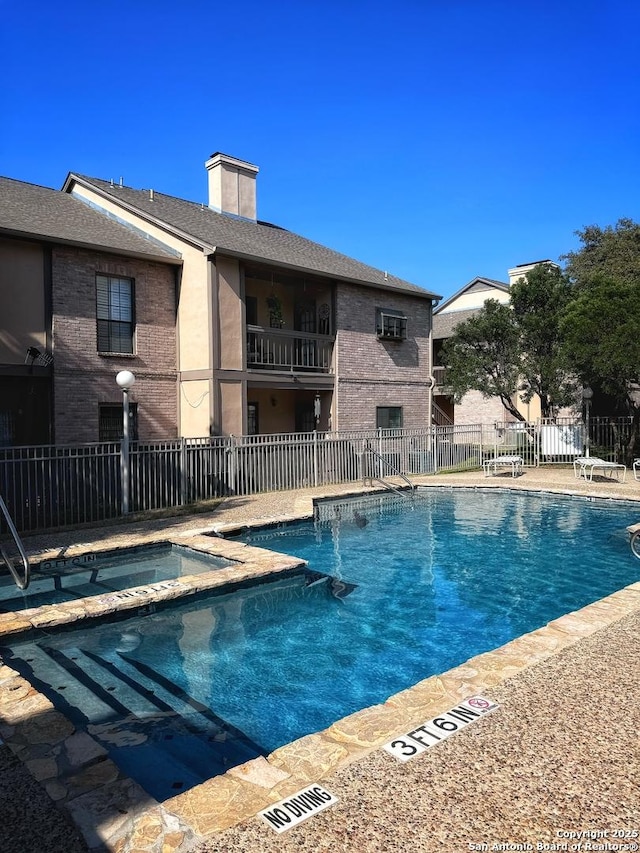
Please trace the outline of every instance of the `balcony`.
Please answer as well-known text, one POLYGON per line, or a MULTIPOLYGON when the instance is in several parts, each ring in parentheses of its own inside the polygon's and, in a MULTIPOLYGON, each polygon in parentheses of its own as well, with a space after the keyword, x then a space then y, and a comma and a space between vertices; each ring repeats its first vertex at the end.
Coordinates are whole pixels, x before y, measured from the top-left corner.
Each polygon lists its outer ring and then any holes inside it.
POLYGON ((447 369, 442 366, 434 366, 432 369, 433 376, 435 381, 436 387, 441 387, 446 385, 447 373, 447 369))
POLYGON ((247 369, 323 373, 332 373, 333 337, 306 332, 280 330, 250 325, 247 328, 247 369))

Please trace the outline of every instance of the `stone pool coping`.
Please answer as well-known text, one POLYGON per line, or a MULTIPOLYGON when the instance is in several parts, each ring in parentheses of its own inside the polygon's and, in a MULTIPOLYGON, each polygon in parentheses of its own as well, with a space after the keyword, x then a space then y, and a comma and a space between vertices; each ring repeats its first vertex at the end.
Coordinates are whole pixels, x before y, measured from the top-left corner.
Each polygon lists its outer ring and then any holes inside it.
MULTIPOLYGON (((491 695, 492 687, 633 612, 640 611, 640 581, 579 610, 564 616, 493 651, 475 657, 444 674, 431 677, 373 707, 365 709, 333 724, 326 730, 297 740, 264 757, 248 762, 158 805, 135 783, 123 775, 90 736, 76 732, 72 725, 46 698, 6 665, 0 668, 0 735, 54 800, 70 814, 82 832, 90 849, 102 849, 122 853, 184 853, 196 842, 253 817, 260 810, 362 758, 392 739, 476 693, 491 695)), ((153 534, 146 541, 169 541, 228 557, 233 553, 250 559, 232 568, 243 579, 268 576, 270 559, 278 571, 295 570, 302 562, 243 544, 205 536, 208 531, 248 525, 233 521, 180 532, 171 537, 153 534)), ((268 517, 268 524, 310 516, 310 502, 306 499, 299 501, 295 514, 268 517)), ((76 604, 64 613, 66 622, 93 615, 76 604)), ((28 626, 41 627, 54 614, 32 614, 28 626)), ((17 633, 13 618, 0 625, 0 635, 17 633)), ((209 580, 194 574, 194 592, 209 580)), ((65 549, 65 556, 71 556, 80 545, 65 549)), ((142 607, 147 601, 137 600, 131 606, 142 607)), ((225 568, 207 574, 220 576, 225 568)))

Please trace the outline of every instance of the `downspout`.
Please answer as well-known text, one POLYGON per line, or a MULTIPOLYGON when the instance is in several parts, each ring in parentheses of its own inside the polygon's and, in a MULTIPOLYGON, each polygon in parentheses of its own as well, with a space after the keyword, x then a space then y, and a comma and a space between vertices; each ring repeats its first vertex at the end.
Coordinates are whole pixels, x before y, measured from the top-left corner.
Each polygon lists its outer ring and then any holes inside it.
POLYGON ((438 468, 437 461, 436 432, 434 428, 433 417, 433 406, 434 390, 436 382, 433 373, 433 310, 440 298, 431 300, 431 304, 430 319, 428 341, 429 365, 428 388, 427 394, 428 396, 428 451, 432 454, 433 462, 433 472, 437 473, 438 468))
MULTIPOLYGON (((51 244, 43 244, 43 273, 44 303, 45 349, 55 357, 53 339, 53 253, 51 244)), ((52 445, 55 441, 56 400, 55 389, 55 360, 50 372, 47 388, 48 398, 48 441, 52 445)))
POLYGON ((175 356, 176 378, 176 406, 175 410, 176 422, 176 431, 179 438, 183 438, 182 419, 182 385, 181 372, 180 349, 180 332, 179 311, 182 270, 182 266, 179 266, 174 269, 174 293, 175 329, 175 356))
POLYGON ((207 309, 210 322, 209 347, 209 360, 210 368, 209 387, 210 391, 209 418, 210 424, 209 435, 220 435, 222 422, 221 401, 221 394, 217 374, 220 364, 220 328, 218 282, 218 274, 214 254, 207 255, 207 298, 208 302, 207 309))
POLYGON ((428 428, 431 429, 433 425, 433 406, 434 390, 436 382, 433 372, 433 310, 441 299, 431 299, 431 306, 429 330, 428 341, 429 365, 428 386, 428 428))

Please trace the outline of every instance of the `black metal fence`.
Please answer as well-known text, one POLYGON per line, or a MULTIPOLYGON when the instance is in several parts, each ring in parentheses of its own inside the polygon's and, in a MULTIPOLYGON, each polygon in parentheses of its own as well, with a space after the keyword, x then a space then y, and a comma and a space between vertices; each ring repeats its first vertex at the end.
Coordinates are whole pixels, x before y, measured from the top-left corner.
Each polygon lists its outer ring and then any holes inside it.
MULTIPOLYGON (((178 507, 229 494, 242 495, 360 481, 365 473, 362 464, 364 451, 369 447, 380 457, 378 476, 389 477, 396 471, 406 476, 478 468, 487 456, 517 452, 527 465, 569 463, 588 446, 584 423, 575 420, 521 424, 502 424, 434 427, 427 430, 382 429, 365 431, 176 439, 150 443, 132 442, 130 453, 130 511, 135 512, 178 507)), ((122 461, 119 441, 75 447, 41 446, 0 449, 0 491, 19 531, 33 531, 114 519, 122 515, 122 461)), ((589 431, 590 454, 617 461, 623 459, 631 428, 631 419, 591 419, 589 431)))

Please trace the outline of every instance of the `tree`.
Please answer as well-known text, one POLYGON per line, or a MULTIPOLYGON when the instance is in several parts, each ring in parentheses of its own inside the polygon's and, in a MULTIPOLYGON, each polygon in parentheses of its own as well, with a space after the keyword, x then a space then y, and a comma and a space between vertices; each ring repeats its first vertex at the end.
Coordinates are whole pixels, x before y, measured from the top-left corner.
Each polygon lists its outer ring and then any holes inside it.
POLYGON ((640 383, 640 281, 620 282, 601 274, 588 279, 573 302, 566 309, 560 329, 566 358, 584 382, 597 387, 620 402, 632 417, 632 428, 627 450, 628 459, 633 456, 640 428, 640 402, 638 398, 638 387, 640 383))
POLYGON ((640 430, 640 225, 629 219, 620 219, 614 227, 589 226, 577 233, 583 248, 564 256, 567 271, 576 291, 576 300, 568 307, 560 330, 564 340, 564 349, 567 360, 585 383, 613 398, 621 409, 632 415, 632 428, 627 449, 627 460, 631 458, 637 447, 640 430))
POLYGON ((576 401, 576 380, 567 368, 558 338, 559 319, 574 293, 566 277, 554 264, 539 264, 511 287, 511 308, 489 299, 477 314, 457 326, 443 348, 443 360, 447 367, 447 382, 451 387, 457 402, 470 390, 478 390, 486 397, 497 396, 507 411, 518 420, 525 420, 514 402, 518 393, 526 403, 536 394, 540 396, 542 417, 551 417, 554 408, 576 401))
POLYGON ((638 284, 640 280, 640 225, 627 218, 620 218, 614 227, 608 226, 603 229, 596 225, 591 225, 576 233, 582 245, 581 249, 565 254, 561 259, 566 261, 565 271, 579 290, 585 287, 594 276, 603 275, 620 283, 638 284))
POLYGON ((576 377, 567 365, 559 334, 561 319, 564 311, 575 295, 567 277, 555 264, 538 264, 524 277, 515 282, 510 289, 510 301, 519 335, 521 382, 519 388, 523 402, 528 402, 537 394, 541 403, 541 413, 544 418, 552 416, 554 408, 570 405, 575 402, 577 393, 576 377))
POLYGON ((518 420, 525 420, 513 403, 520 376, 518 335, 511 309, 493 299, 489 299, 478 313, 455 327, 453 336, 446 341, 442 350, 442 359, 447 368, 447 384, 453 391, 454 398, 458 403, 469 390, 477 390, 487 397, 498 397, 506 409, 518 420))

